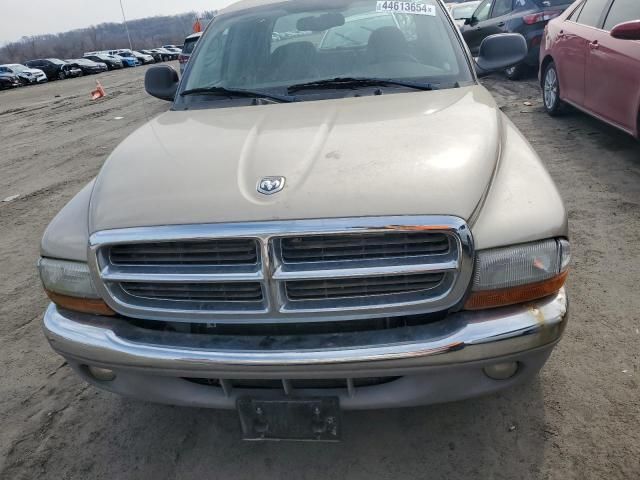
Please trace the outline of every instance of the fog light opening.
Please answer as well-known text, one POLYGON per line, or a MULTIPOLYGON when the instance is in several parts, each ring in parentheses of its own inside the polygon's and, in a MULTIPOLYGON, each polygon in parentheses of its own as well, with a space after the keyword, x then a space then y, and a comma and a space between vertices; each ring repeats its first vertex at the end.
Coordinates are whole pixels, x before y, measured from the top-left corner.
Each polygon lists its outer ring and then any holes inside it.
POLYGON ((505 363, 500 363, 489 366, 483 368, 483 371, 487 377, 496 380, 506 380, 513 377, 517 372, 519 370, 519 366, 518 362, 503 362, 505 363))
POLYGON ((99 367, 91 366, 87 366, 86 369, 89 375, 94 379, 98 381, 105 382, 113 381, 116 377, 115 371, 108 369, 99 367))

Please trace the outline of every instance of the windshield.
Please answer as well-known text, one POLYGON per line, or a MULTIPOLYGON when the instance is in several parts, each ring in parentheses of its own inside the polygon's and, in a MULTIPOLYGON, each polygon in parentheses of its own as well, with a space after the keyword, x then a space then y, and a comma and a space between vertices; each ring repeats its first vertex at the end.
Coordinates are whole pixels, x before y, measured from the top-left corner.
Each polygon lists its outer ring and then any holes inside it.
MULTIPOLYGON (((200 40, 201 46, 190 62, 180 91, 218 87, 285 94, 292 85, 338 78, 390 79, 432 84, 439 88, 451 88, 474 80, 459 40, 447 19, 447 14, 435 0, 424 0, 418 3, 369 0, 299 0, 272 4, 218 16, 200 40)), ((296 92, 296 99, 301 102, 307 96, 319 97, 318 89, 296 92)), ((340 95, 350 94, 342 88, 340 95)))
POLYGON ((52 63, 60 65, 64 65, 65 63, 65 62, 59 59, 52 58, 48 58, 50 59, 46 59, 52 63))

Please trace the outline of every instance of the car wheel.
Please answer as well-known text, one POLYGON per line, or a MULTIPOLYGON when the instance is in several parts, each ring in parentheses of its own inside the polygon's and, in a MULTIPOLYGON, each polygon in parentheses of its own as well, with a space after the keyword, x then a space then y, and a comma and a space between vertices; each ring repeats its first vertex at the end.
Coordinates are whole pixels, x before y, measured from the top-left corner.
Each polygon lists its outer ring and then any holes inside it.
POLYGON ((505 70, 505 74, 508 79, 513 80, 518 80, 522 77, 525 72, 526 68, 523 64, 519 64, 508 68, 505 70))
POLYGON ((560 90, 558 73, 554 63, 550 62, 547 66, 544 73, 542 86, 543 90, 543 102, 546 110, 549 115, 554 116, 560 114, 565 104, 560 100, 560 90))
POLYGON ((62 71, 61 70, 58 74, 58 79, 60 80, 64 80, 66 77, 65 73, 62 71))

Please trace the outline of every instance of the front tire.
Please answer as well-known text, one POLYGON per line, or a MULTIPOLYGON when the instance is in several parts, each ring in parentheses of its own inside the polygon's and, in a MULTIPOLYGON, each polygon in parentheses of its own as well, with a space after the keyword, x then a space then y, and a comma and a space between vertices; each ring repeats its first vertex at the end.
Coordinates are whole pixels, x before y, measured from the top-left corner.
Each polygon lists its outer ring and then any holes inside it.
POLYGON ((546 67, 544 73, 542 85, 543 93, 543 101, 545 109, 550 116, 556 116, 562 113, 564 107, 564 103, 560 98, 560 89, 558 72, 554 62, 550 62, 546 67))
POLYGON ((62 71, 61 70, 58 74, 58 79, 60 80, 64 80, 66 77, 65 73, 62 71))

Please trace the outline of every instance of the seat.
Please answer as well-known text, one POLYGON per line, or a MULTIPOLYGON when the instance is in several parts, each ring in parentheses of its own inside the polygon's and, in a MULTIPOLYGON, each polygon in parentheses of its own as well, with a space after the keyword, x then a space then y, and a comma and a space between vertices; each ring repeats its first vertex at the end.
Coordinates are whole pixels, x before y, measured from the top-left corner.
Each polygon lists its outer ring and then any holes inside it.
POLYGON ((270 77, 273 81, 287 80, 285 81, 300 80, 315 77, 317 70, 317 51, 313 43, 305 41, 291 43, 280 46, 271 54, 270 77))
POLYGON ((416 62, 416 60, 409 52, 409 45, 403 34, 397 27, 390 26, 386 26, 377 29, 371 33, 367 47, 367 51, 371 64, 398 61, 407 61, 416 62))

